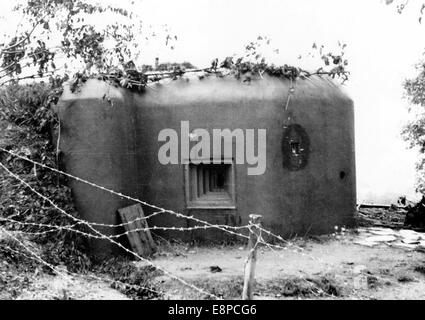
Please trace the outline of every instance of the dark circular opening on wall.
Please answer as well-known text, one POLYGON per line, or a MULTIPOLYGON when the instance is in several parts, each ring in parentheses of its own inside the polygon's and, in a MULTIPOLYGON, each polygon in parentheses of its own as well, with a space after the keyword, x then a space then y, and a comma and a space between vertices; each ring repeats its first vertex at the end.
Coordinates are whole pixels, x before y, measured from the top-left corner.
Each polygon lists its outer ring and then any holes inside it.
POLYGON ((342 181, 346 176, 346 175, 345 171, 340 171, 339 176, 342 181))

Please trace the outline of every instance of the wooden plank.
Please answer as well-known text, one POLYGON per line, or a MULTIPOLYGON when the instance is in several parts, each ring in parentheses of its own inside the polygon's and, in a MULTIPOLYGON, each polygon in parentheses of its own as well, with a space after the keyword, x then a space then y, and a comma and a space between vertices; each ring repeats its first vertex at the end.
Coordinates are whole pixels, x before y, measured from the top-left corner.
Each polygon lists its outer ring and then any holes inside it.
POLYGON ((147 220, 139 218, 145 218, 143 210, 140 204, 136 204, 125 208, 117 209, 123 223, 127 223, 124 227, 128 234, 128 239, 133 251, 142 257, 146 257, 152 254, 155 250, 155 244, 149 230, 139 230, 144 228, 148 228, 147 220), (132 231, 138 229, 138 231, 132 231))

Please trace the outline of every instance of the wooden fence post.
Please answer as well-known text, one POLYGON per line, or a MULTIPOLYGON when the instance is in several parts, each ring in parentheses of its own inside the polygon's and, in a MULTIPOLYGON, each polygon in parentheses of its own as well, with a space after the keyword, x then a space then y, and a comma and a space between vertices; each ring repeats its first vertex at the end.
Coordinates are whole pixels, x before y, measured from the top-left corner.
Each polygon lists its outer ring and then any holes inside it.
POLYGON ((244 276, 244 283, 242 295, 242 300, 253 300, 253 294, 255 278, 255 270, 257 254, 256 250, 258 238, 260 233, 259 227, 261 226, 261 215, 250 214, 249 217, 250 232, 248 245, 249 253, 247 259, 245 263, 244 276))

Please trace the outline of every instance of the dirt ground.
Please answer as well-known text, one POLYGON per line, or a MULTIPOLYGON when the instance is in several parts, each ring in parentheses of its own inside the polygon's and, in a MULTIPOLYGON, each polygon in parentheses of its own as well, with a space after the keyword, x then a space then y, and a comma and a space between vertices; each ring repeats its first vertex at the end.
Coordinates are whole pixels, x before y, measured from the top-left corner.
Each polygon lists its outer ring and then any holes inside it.
MULTIPOLYGON (((399 232, 383 228, 363 228, 359 230, 331 236, 315 238, 315 240, 297 241, 297 246, 301 246, 304 250, 292 247, 277 250, 264 247, 258 250, 257 265, 255 277, 257 282, 255 296, 258 299, 425 299, 425 261, 424 240, 419 233, 418 239, 387 235, 399 232)), ((249 251, 244 247, 204 247, 186 248, 176 247, 174 254, 163 254, 155 259, 154 263, 168 270, 181 278, 221 297, 231 299, 240 298, 242 288, 244 263, 249 251)), ((167 293, 166 297, 179 299, 192 298, 207 298, 202 295, 184 287, 176 281, 165 277, 157 278, 162 288, 167 293)))
MULTIPOLYGON (((425 299, 425 234, 408 230, 397 230, 386 228, 367 227, 342 232, 328 236, 294 240, 294 245, 281 248, 258 247, 258 252, 256 272, 255 299, 425 299)), ((153 263, 193 285, 224 299, 240 299, 242 290, 244 265, 249 250, 244 246, 190 246, 183 244, 167 244, 159 247, 159 251, 153 259, 153 263)), ((110 282, 92 279, 89 275, 76 274, 66 277, 42 273, 37 274, 31 273, 8 272, 10 283, 16 282, 16 286, 23 289, 14 296, 3 296, 0 291, 0 299, 129 299, 130 297, 112 288, 110 282)), ((211 298, 190 288, 158 272, 152 281, 154 288, 163 294, 158 299, 202 299, 211 298)), ((137 267, 143 268, 146 264, 134 262, 137 267)))
POLYGON ((65 277, 44 275, 33 282, 31 286, 23 291, 17 298, 17 300, 66 300, 70 299, 83 300, 128 300, 129 298, 125 295, 110 287, 109 283, 103 281, 91 279, 90 277, 84 276, 75 276, 65 277))

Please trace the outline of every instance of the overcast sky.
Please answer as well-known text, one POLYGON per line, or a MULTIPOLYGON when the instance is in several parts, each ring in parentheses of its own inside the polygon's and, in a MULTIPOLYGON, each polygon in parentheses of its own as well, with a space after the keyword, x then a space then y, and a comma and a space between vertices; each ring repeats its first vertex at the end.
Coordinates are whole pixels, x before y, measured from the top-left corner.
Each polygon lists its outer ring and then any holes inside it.
MULTIPOLYGON (((356 154, 358 201, 369 200, 380 202, 402 195, 414 196, 416 152, 406 149, 407 145, 400 137, 401 128, 408 118, 406 101, 402 99, 402 83, 405 78, 414 75, 413 65, 418 62, 425 48, 425 26, 417 23, 418 9, 414 5, 399 16, 394 6, 386 6, 383 0, 263 0, 259 1, 241 0, 135 0, 137 9, 146 23, 155 26, 167 24, 178 39, 174 50, 164 47, 163 42, 153 41, 146 47, 144 57, 146 63, 153 64, 154 58, 159 57, 160 61, 189 61, 199 67, 208 66, 214 57, 222 58, 241 51, 244 45, 253 40, 259 35, 268 35, 272 40, 272 46, 279 49, 279 56, 269 56, 273 62, 295 64, 309 68, 308 62, 297 59, 299 55, 309 52, 314 42, 333 48, 340 40, 347 44, 347 56, 351 73, 350 81, 345 84, 346 90, 354 101, 356 121, 356 154)), ((2 29, 8 29, 3 24, 2 29)))

